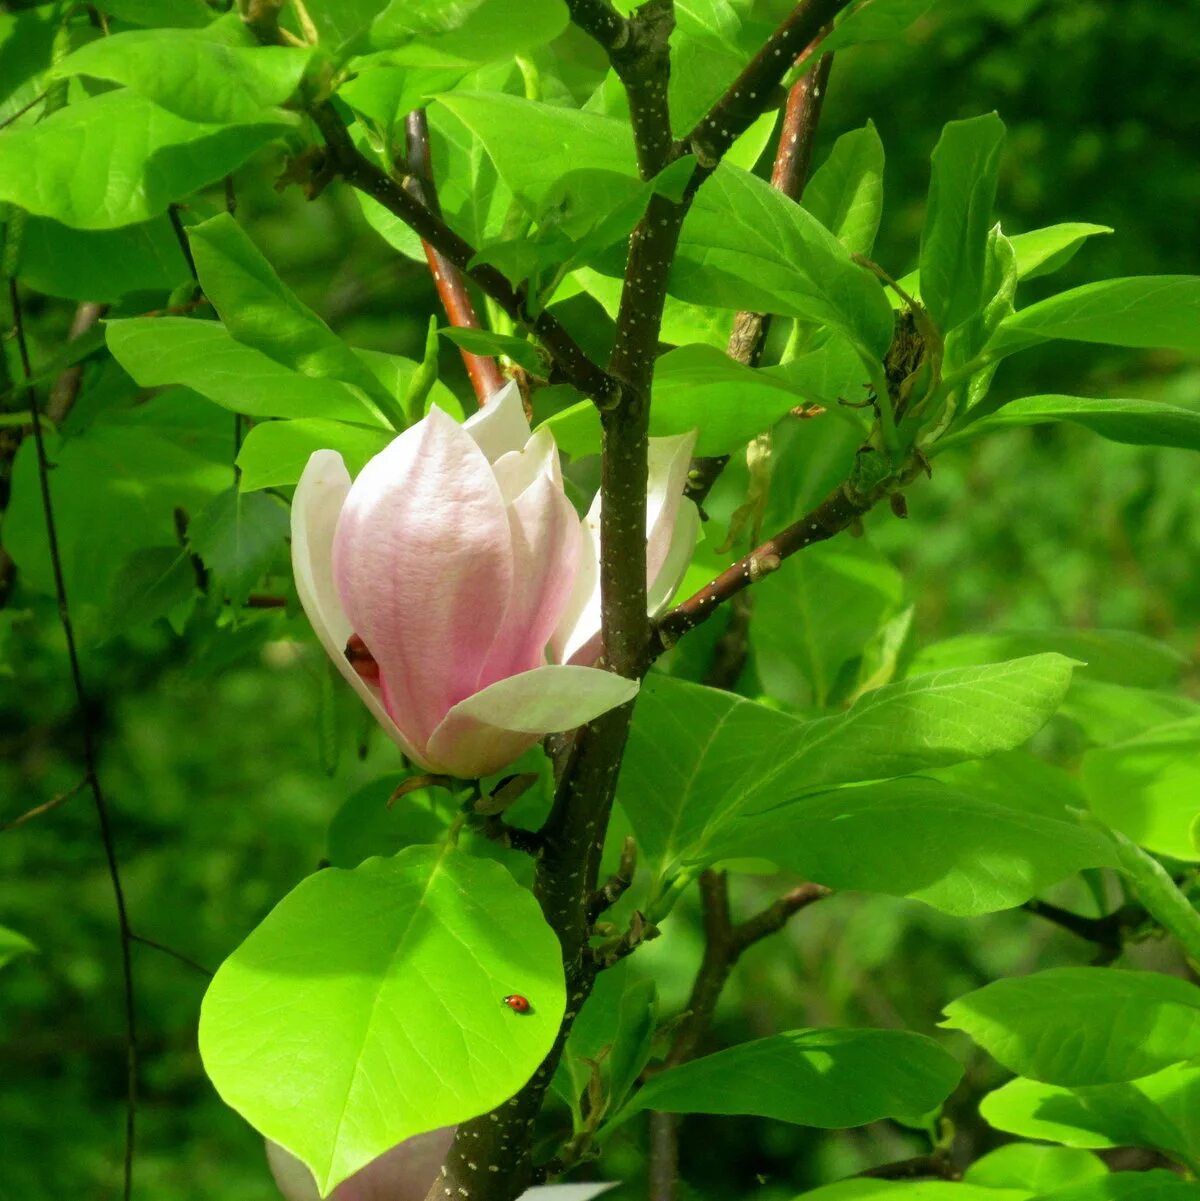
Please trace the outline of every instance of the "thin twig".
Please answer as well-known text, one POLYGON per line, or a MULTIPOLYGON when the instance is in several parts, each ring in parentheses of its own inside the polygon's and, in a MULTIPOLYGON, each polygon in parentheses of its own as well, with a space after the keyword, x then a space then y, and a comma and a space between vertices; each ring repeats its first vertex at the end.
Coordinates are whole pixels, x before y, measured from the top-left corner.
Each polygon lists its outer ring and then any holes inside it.
MULTIPOLYGON (((429 134, 425 110, 420 108, 408 114, 405 124, 406 136, 406 158, 409 174, 405 180, 405 188, 435 215, 441 217, 432 169, 429 134)), ((435 285, 451 326, 459 328, 481 328, 463 273, 444 255, 426 240, 422 244, 435 285)), ((478 356, 460 347, 460 353, 480 406, 505 384, 505 379, 494 356, 478 356)))
MULTIPOLYGON (((48 419, 57 427, 61 425, 76 401, 82 381, 84 364, 80 362, 64 368, 51 388, 45 412, 48 419)), ((109 306, 92 302, 82 302, 78 306, 68 334, 68 342, 73 341, 91 329, 103 318, 109 306)))
POLYGON ((168 945, 146 936, 131 932, 130 937, 133 941, 150 947, 171 957, 184 964, 200 974, 210 978, 214 975, 212 971, 190 957, 168 945))
POLYGON ((90 780, 85 776, 70 788, 50 799, 30 809, 13 819, 0 823, 0 832, 16 828, 37 817, 58 807, 75 796, 87 786, 90 780))
POLYGON ((936 1151, 931 1154, 919 1156, 867 1169, 857 1174, 857 1178, 869 1178, 889 1180, 935 1179, 951 1181, 961 1179, 946 1153, 936 1151))
POLYGON ((25 337, 20 299, 15 279, 9 279, 9 292, 20 359, 25 377, 39 472, 39 481, 60 622, 63 632, 79 718, 86 780, 92 794, 117 912, 120 936, 126 1035, 126 1112, 123 1172, 123 1199, 129 1201, 132 1195, 134 1142, 137 1094, 137 1050, 135 1001, 131 949, 132 936, 107 805, 98 777, 96 747, 87 705, 76 641, 70 613, 49 483, 50 469, 35 389, 32 384, 33 373, 25 337))

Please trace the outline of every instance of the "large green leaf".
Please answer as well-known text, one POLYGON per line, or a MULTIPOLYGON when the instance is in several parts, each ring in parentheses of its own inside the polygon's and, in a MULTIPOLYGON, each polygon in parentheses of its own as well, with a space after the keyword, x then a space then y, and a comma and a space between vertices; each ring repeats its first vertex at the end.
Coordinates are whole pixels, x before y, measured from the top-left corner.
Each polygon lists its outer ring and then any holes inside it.
POLYGON ((944 1026, 965 1031, 1001 1064, 1017 1074, 1048 1083, 1070 1086, 1105 1084, 1136 1079, 1200 1054, 1200 987, 1160 973, 1082 967, 1049 969, 1029 976, 997 980, 946 1005, 944 1026))
POLYGON ((1162 347, 1200 354, 1200 276, 1132 276, 1096 282, 1063 292, 1016 312, 1002 324, 989 350, 996 354, 1008 354, 1045 339, 1060 339, 1133 347, 1162 347))
POLYGON ((796 1030, 733 1047, 655 1074, 631 1100, 627 1113, 643 1110, 682 1113, 749 1114, 826 1129, 856 1127, 888 1116, 915 1123, 937 1108, 956 1085, 963 1071, 957 1062, 931 1039, 905 1031, 862 1029, 796 1030))
MULTIPOLYGON (((696 455, 717 455, 731 452, 774 423, 796 406, 812 398, 809 390, 798 387, 776 369, 753 369, 736 362, 722 351, 710 346, 694 345, 676 348, 659 358, 655 365, 649 433, 655 436, 677 435, 696 429, 699 433, 696 455)), ((600 452, 600 421, 595 405, 585 400, 547 419, 560 449, 576 457, 600 452)))
POLYGON ((934 0, 865 0, 845 14, 824 43, 822 47, 830 51, 861 43, 892 40, 897 37, 932 6, 934 0))
POLYGON ((957 669, 909 679, 865 695, 846 713, 805 723, 747 699, 655 674, 644 682, 617 791, 631 820, 645 861, 662 871, 701 853, 723 820, 742 810, 760 810, 810 791, 859 780, 877 780, 980 757, 1020 745, 1033 735, 1055 710, 1070 680, 1071 663, 1059 655, 1042 655, 986 667, 957 669), (662 755, 662 746, 672 746, 671 755, 662 755))
POLYGON ((932 155, 932 173, 924 228, 921 239, 920 270, 922 300, 944 335, 980 311, 985 301, 986 252, 1005 130, 999 118, 993 113, 947 124, 932 155))
POLYGON ((766 812, 746 815, 727 822, 710 836, 707 856, 765 858, 805 878, 837 889, 876 892, 919 900, 950 914, 969 916, 1015 907, 1047 887, 1086 867, 1115 866, 1117 858, 1108 838, 1069 819, 1056 819, 985 801, 925 777, 897 779, 805 797, 766 812))
POLYGON ((174 115, 191 122, 232 125, 297 120, 276 109, 294 94, 313 51, 307 48, 225 44, 202 32, 180 29, 159 29, 114 34, 88 43, 63 60, 56 69, 58 76, 85 75, 124 84, 174 115))
POLYGON ((804 189, 803 205, 822 225, 836 236, 851 252, 870 255, 882 215, 883 193, 884 149, 873 122, 868 121, 863 128, 851 131, 838 138, 825 162, 816 171, 804 189))
POLYGON ((712 105, 719 99, 731 80, 738 76, 750 57, 738 42, 743 25, 738 11, 730 0, 675 0, 675 28, 671 35, 668 99, 672 127, 677 136, 682 137, 691 131, 712 105))
POLYGON ((1033 1195, 1026 1189, 995 1188, 988 1186, 939 1180, 906 1181, 866 1178, 843 1180, 797 1196, 794 1201, 1031 1201, 1033 1195))
POLYGON ((202 288, 221 316, 232 337, 295 371, 319 379, 336 379, 359 388, 393 414, 397 409, 395 399, 382 385, 374 373, 321 318, 301 302, 279 277, 231 215, 224 212, 187 230, 202 288))
POLYGON ((891 308, 876 278, 852 261, 849 250, 808 212, 755 175, 723 163, 701 188, 684 225, 669 282, 671 295, 692 303, 766 312, 813 321, 844 333, 865 354, 881 359, 891 341, 894 323, 891 308))
POLYGON ((1009 1143, 986 1154, 968 1166, 963 1177, 965 1182, 993 1188, 1023 1188, 1039 1194, 1109 1176, 1108 1166, 1099 1157, 1084 1149, 1021 1143, 1009 1143))
POLYGON ((109 229, 145 221, 164 212, 168 205, 225 176, 285 128, 278 120, 265 120, 258 124, 230 126, 185 121, 132 91, 125 89, 108 92, 74 103, 33 126, 0 131, 0 201, 7 200, 32 213, 81 229, 109 229))
POLYGON ((115 319, 106 323, 106 339, 110 352, 141 387, 186 386, 227 409, 253 417, 308 417, 355 422, 389 430, 376 405, 356 386, 338 379, 304 374, 235 339, 222 323, 178 317, 115 319))
POLYGON ((312 1171, 322 1195, 382 1152, 411 1135, 467 1120, 501 1104, 528 1080, 554 1041, 566 1004, 559 945, 531 894, 517 885, 503 867, 447 847, 412 847, 391 859, 371 858, 352 871, 328 868, 306 879, 282 901, 223 964, 206 993, 200 1018, 200 1045, 206 1069, 223 1098, 264 1134, 297 1155, 312 1171), (516 1014, 502 1003, 514 991, 531 999, 531 1012, 516 1014))
POLYGON ((1052 394, 1027 397, 1008 402, 1001 408, 937 444, 938 451, 963 441, 967 441, 1001 428, 1063 422, 1078 425, 1112 441, 1136 445, 1166 446, 1200 451, 1200 412, 1165 403, 1133 399, 1092 398, 1052 394))
POLYGON ((910 662, 909 672, 913 675, 955 667, 989 663, 1017 656, 1057 652, 1077 660, 1077 674, 1088 679, 1151 688, 1177 679, 1187 660, 1168 644, 1133 631, 1101 629, 1084 630, 1065 627, 1051 627, 1042 630, 1022 629, 958 635, 920 649, 910 662))
POLYGON ((374 48, 391 50, 396 63, 419 66, 438 65, 456 58, 476 63, 507 59, 524 50, 546 45, 562 33, 568 22, 568 10, 563 0, 420 0, 392 0, 371 24, 370 41, 374 48))
POLYGON ((369 460, 385 448, 393 436, 392 432, 336 421, 315 418, 284 421, 272 421, 256 424, 245 436, 236 461, 241 472, 241 488, 246 491, 291 485, 297 483, 311 455, 317 450, 332 449, 340 453, 352 475, 356 475, 369 460))
POLYGON ((166 293, 188 278, 188 267, 169 222, 165 217, 112 230, 78 230, 47 218, 29 217, 22 233, 17 276, 32 289, 52 296, 103 303, 116 301, 129 293, 152 290, 166 293))
POLYGON ((1019 1078, 984 1097, 979 1111, 987 1122, 998 1129, 1024 1137, 1059 1142, 1074 1147, 1100 1149, 1121 1146, 1153 1147, 1196 1170, 1200 1156, 1200 1067, 1181 1063, 1136 1081, 1072 1089, 1019 1078))
POLYGON ((1200 703, 1178 693, 1117 685, 1077 678, 1073 683, 1060 712, 1078 725, 1088 742, 1099 745, 1125 741, 1148 730, 1190 717, 1200 718, 1200 703))
POLYGON ((1146 731, 1131 739, 1088 751, 1083 758, 1082 779, 1091 810, 1102 820, 1149 850, 1186 861, 1200 863, 1200 717, 1194 716, 1146 731))
POLYGON ((1163 1169, 1116 1172, 1082 1183, 1043 1194, 1036 1201, 1200 1201, 1200 1183, 1183 1179, 1174 1173, 1163 1169))

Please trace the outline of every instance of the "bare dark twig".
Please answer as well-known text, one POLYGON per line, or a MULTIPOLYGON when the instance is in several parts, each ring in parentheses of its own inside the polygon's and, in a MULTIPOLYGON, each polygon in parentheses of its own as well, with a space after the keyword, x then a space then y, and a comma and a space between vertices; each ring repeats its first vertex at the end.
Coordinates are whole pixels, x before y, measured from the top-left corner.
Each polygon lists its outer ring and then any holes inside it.
MULTIPOLYGON (((433 175, 427 119, 423 108, 408 114, 405 124, 406 136, 406 158, 409 174, 405 180, 404 187, 436 216, 441 217, 433 175)), ((441 301, 451 325, 460 328, 480 328, 480 323, 468 290, 466 277, 452 262, 426 240, 422 245, 441 301)), ((480 406, 505 384, 505 379, 494 357, 476 355, 462 348, 460 353, 480 406)))
POLYGON ((55 809, 71 799, 89 785, 89 779, 85 776, 70 788, 58 794, 52 798, 26 811, 13 819, 0 823, 0 832, 16 828, 35 818, 55 809))
POLYGON ((92 795, 110 878, 119 923, 126 1034, 126 1108, 123 1189, 124 1201, 131 1201, 133 1179, 133 1160, 137 1097, 137 1051, 136 1014, 131 949, 132 936, 107 804, 99 781, 95 740, 88 713, 80 663, 68 601, 49 482, 50 469, 35 389, 32 385, 33 373, 25 337, 20 299, 16 279, 9 279, 9 290, 17 344, 25 378, 38 464, 40 488, 60 623, 63 631, 79 717, 86 781, 92 795))
POLYGON ((145 945, 171 957, 187 966, 205 977, 210 978, 214 975, 212 971, 178 950, 147 936, 131 932, 130 937, 133 941, 145 945))
MULTIPOLYGON (((47 417, 57 428, 66 417, 77 399, 83 376, 83 363, 77 363, 65 368, 52 385, 45 411, 47 417)), ((68 334, 68 341, 73 341, 91 329, 103 318, 109 306, 92 302, 82 302, 78 306, 68 334)))

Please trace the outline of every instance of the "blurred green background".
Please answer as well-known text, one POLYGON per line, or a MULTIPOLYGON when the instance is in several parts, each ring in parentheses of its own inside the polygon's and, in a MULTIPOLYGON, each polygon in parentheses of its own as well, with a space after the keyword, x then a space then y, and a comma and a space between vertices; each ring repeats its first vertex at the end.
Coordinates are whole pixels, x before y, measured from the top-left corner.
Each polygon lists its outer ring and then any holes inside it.
MULTIPOLYGON (((1071 219, 1113 225, 1115 235, 1088 244, 1053 283, 1055 288, 1105 276, 1200 271, 1199 5, 1136 0, 1117 6, 1098 0, 947 0, 897 45, 857 48, 835 64, 816 161, 838 135, 872 117, 888 151, 886 211, 876 258, 898 276, 915 264, 930 150, 944 122, 996 108, 1011 130, 998 203, 1007 233, 1071 219)), ((134 928, 213 969, 282 894, 320 862, 331 817, 357 787, 395 768, 380 742, 358 754, 367 727, 351 699, 332 686, 315 648, 279 640, 293 627, 282 613, 265 613, 230 631, 196 621, 181 638, 162 624, 135 637, 108 637, 84 616, 84 671, 134 928)), ((868 536, 904 573, 917 647, 961 632, 1044 626, 1115 627, 1153 634, 1196 660, 1200 583, 1200 504, 1195 459, 1186 453, 1110 445, 1068 425, 1008 432, 939 459, 933 480, 913 486, 908 523, 874 514, 868 536)), ((117 936, 110 887, 90 799, 82 793, 49 815, 0 835, 0 920, 39 948, 0 973, 0 1129, 5 1147, 0 1198, 91 1200, 115 1196, 122 1132, 124 1052, 117 936)), ((785 934, 748 954, 721 1008, 714 1038, 724 1044, 804 1024, 896 1024, 931 1033, 943 1002, 997 974, 1089 960, 1090 948, 1020 912, 957 922, 915 904, 845 895, 806 911, 785 934)), ((201 1070, 194 1035, 204 976, 152 947, 135 945, 141 1072, 136 1196, 164 1201, 264 1201, 275 1196, 258 1137, 216 1099, 201 1070)), ((435 299, 425 268, 395 256, 365 227, 353 198, 336 186, 314 203, 269 188, 279 163, 260 161, 238 172, 239 217, 289 284, 353 343, 418 357, 435 299)), ((0 821, 72 786, 81 774, 79 726, 52 601, 20 580, 0 618, 0 821)), ((832 1135, 747 1119, 689 1118, 683 1124, 682 1170, 689 1193, 708 1198, 783 1199, 832 1176, 921 1151, 919 1140, 892 1125, 832 1135)), ((1055 344, 1006 361, 995 386, 1004 397, 1051 391, 1146 398, 1200 407, 1200 370, 1164 355, 1055 344)), ((683 1003, 700 949, 695 914, 684 904, 640 960, 657 973, 667 1006, 683 1003)), ((961 1039, 947 1039, 972 1065, 952 1108, 965 1155, 984 1145, 972 1100, 998 1077, 961 1039)), ((632 1122, 593 1171, 629 1181, 613 1198, 644 1196, 644 1132, 632 1122)), ((73 305, 50 300, 28 314, 37 356, 49 355, 71 319, 73 305)), ((742 882, 734 900, 746 909, 770 897, 770 881, 742 882)), ((445 379, 466 394, 455 352, 444 349, 445 379)), ((1194 668, 1184 687, 1200 696, 1194 668)))

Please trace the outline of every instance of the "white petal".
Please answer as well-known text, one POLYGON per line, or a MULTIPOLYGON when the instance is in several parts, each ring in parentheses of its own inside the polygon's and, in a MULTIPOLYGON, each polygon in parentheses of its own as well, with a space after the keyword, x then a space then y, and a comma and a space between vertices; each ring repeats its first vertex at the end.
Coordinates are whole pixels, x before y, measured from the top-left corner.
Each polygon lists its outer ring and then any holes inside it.
POLYGON ((469 432, 491 463, 508 452, 521 450, 530 437, 531 431, 525 413, 519 388, 515 381, 511 381, 490 397, 484 405, 464 423, 463 427, 469 432))
POLYGON ((665 558, 659 567, 659 571, 648 587, 647 605, 649 616, 656 617, 665 609, 677 590, 691 562, 701 525, 698 507, 689 499, 683 498, 677 513, 672 538, 665 558))

